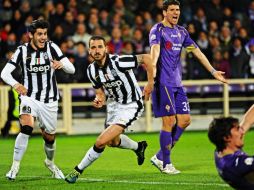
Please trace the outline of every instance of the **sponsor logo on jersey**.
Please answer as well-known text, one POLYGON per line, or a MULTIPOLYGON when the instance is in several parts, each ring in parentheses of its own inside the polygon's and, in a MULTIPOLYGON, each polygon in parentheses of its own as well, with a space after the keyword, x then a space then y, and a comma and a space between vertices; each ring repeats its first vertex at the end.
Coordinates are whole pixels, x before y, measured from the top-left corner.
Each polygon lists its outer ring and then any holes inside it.
POLYGON ((50 65, 44 64, 45 65, 41 65, 37 64, 39 65, 29 65, 31 66, 27 68, 28 71, 32 73, 37 73, 41 72, 42 73, 47 71, 50 70, 50 65))
POLYGON ((172 47, 172 43, 169 41, 168 40, 165 44, 166 49, 171 49, 172 47))
POLYGON ((108 82, 103 85, 107 88, 109 88, 118 87, 122 85, 124 83, 120 80, 118 80, 114 81, 108 82))

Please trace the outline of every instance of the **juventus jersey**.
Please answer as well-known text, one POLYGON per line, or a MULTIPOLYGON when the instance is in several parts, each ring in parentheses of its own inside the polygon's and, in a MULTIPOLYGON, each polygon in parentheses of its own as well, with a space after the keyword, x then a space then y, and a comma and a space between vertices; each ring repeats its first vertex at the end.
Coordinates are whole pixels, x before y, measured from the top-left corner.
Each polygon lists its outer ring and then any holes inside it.
POLYGON ((22 84, 28 89, 27 96, 35 99, 42 102, 47 103, 55 101, 59 99, 59 91, 58 93, 56 78, 54 70, 51 66, 51 60, 55 60, 59 61, 65 57, 60 49, 56 44, 51 41, 47 41, 43 49, 36 50, 31 47, 30 42, 19 46, 8 63, 12 64, 16 66, 20 65, 22 72, 23 77, 22 84))
POLYGON ((120 103, 125 104, 142 99, 142 93, 140 88, 138 84, 132 69, 137 67, 138 65, 137 61, 136 56, 130 55, 116 55, 108 54, 105 63, 103 67, 99 67, 96 61, 89 65, 87 70, 87 74, 94 88, 97 89, 103 87, 106 91, 110 99, 112 99, 120 103))

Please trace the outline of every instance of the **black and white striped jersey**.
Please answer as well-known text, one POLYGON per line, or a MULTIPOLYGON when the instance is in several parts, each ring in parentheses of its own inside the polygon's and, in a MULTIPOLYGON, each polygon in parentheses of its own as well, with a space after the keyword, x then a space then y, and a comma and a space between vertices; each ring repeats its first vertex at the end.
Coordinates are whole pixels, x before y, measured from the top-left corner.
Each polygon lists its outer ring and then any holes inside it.
POLYGON ((99 67, 99 65, 95 62, 89 65, 87 70, 87 74, 94 88, 97 89, 103 87, 107 92, 109 98, 113 99, 117 102, 125 104, 142 99, 142 93, 132 69, 137 67, 138 65, 136 56, 132 55, 116 55, 108 54, 105 63, 103 67, 99 67))
POLYGON ((59 99, 59 93, 56 80, 55 71, 51 66, 51 60, 56 60, 60 61, 61 59, 65 57, 60 49, 56 44, 51 41, 47 41, 44 48, 39 50, 33 49, 29 42, 20 46, 19 46, 8 63, 15 65, 15 66, 20 65, 22 72, 23 77, 22 84, 28 89, 27 96, 43 102, 47 103, 55 101, 59 99))

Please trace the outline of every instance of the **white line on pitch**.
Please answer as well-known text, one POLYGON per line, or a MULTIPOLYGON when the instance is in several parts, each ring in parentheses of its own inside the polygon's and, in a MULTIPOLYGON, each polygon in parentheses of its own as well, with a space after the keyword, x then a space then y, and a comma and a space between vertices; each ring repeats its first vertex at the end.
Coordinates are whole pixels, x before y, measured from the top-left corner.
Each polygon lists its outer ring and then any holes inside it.
MULTIPOLYGON (((226 187, 230 187, 226 184, 222 183, 211 183, 193 182, 168 182, 150 181, 139 181, 121 180, 110 180, 106 179, 88 178, 79 178, 78 181, 98 182, 114 183, 118 183, 135 184, 139 184, 156 185, 182 185, 205 186, 215 186, 226 187)), ((45 179, 49 179, 52 177, 38 176, 19 176, 16 178, 38 178, 45 179)))

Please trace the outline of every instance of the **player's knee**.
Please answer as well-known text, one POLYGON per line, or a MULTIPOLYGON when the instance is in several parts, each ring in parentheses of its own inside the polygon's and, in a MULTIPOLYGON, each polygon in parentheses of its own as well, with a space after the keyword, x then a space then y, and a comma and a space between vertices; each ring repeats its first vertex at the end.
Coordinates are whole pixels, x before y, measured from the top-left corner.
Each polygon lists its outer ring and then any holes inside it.
POLYGON ((46 144, 54 144, 55 140, 55 135, 52 135, 44 133, 43 136, 43 138, 46 144))
POLYGON ((33 130, 33 127, 32 127, 28 125, 24 125, 22 126, 21 127, 21 133, 28 135, 31 135, 33 130))
POLYGON ((177 124, 179 125, 177 126, 180 126, 184 128, 188 127, 191 123, 191 118, 189 117, 187 117, 181 120, 182 121, 179 120, 177 124))
POLYGON ((103 148, 109 143, 107 142, 106 142, 101 139, 97 139, 95 145, 97 148, 103 148))

